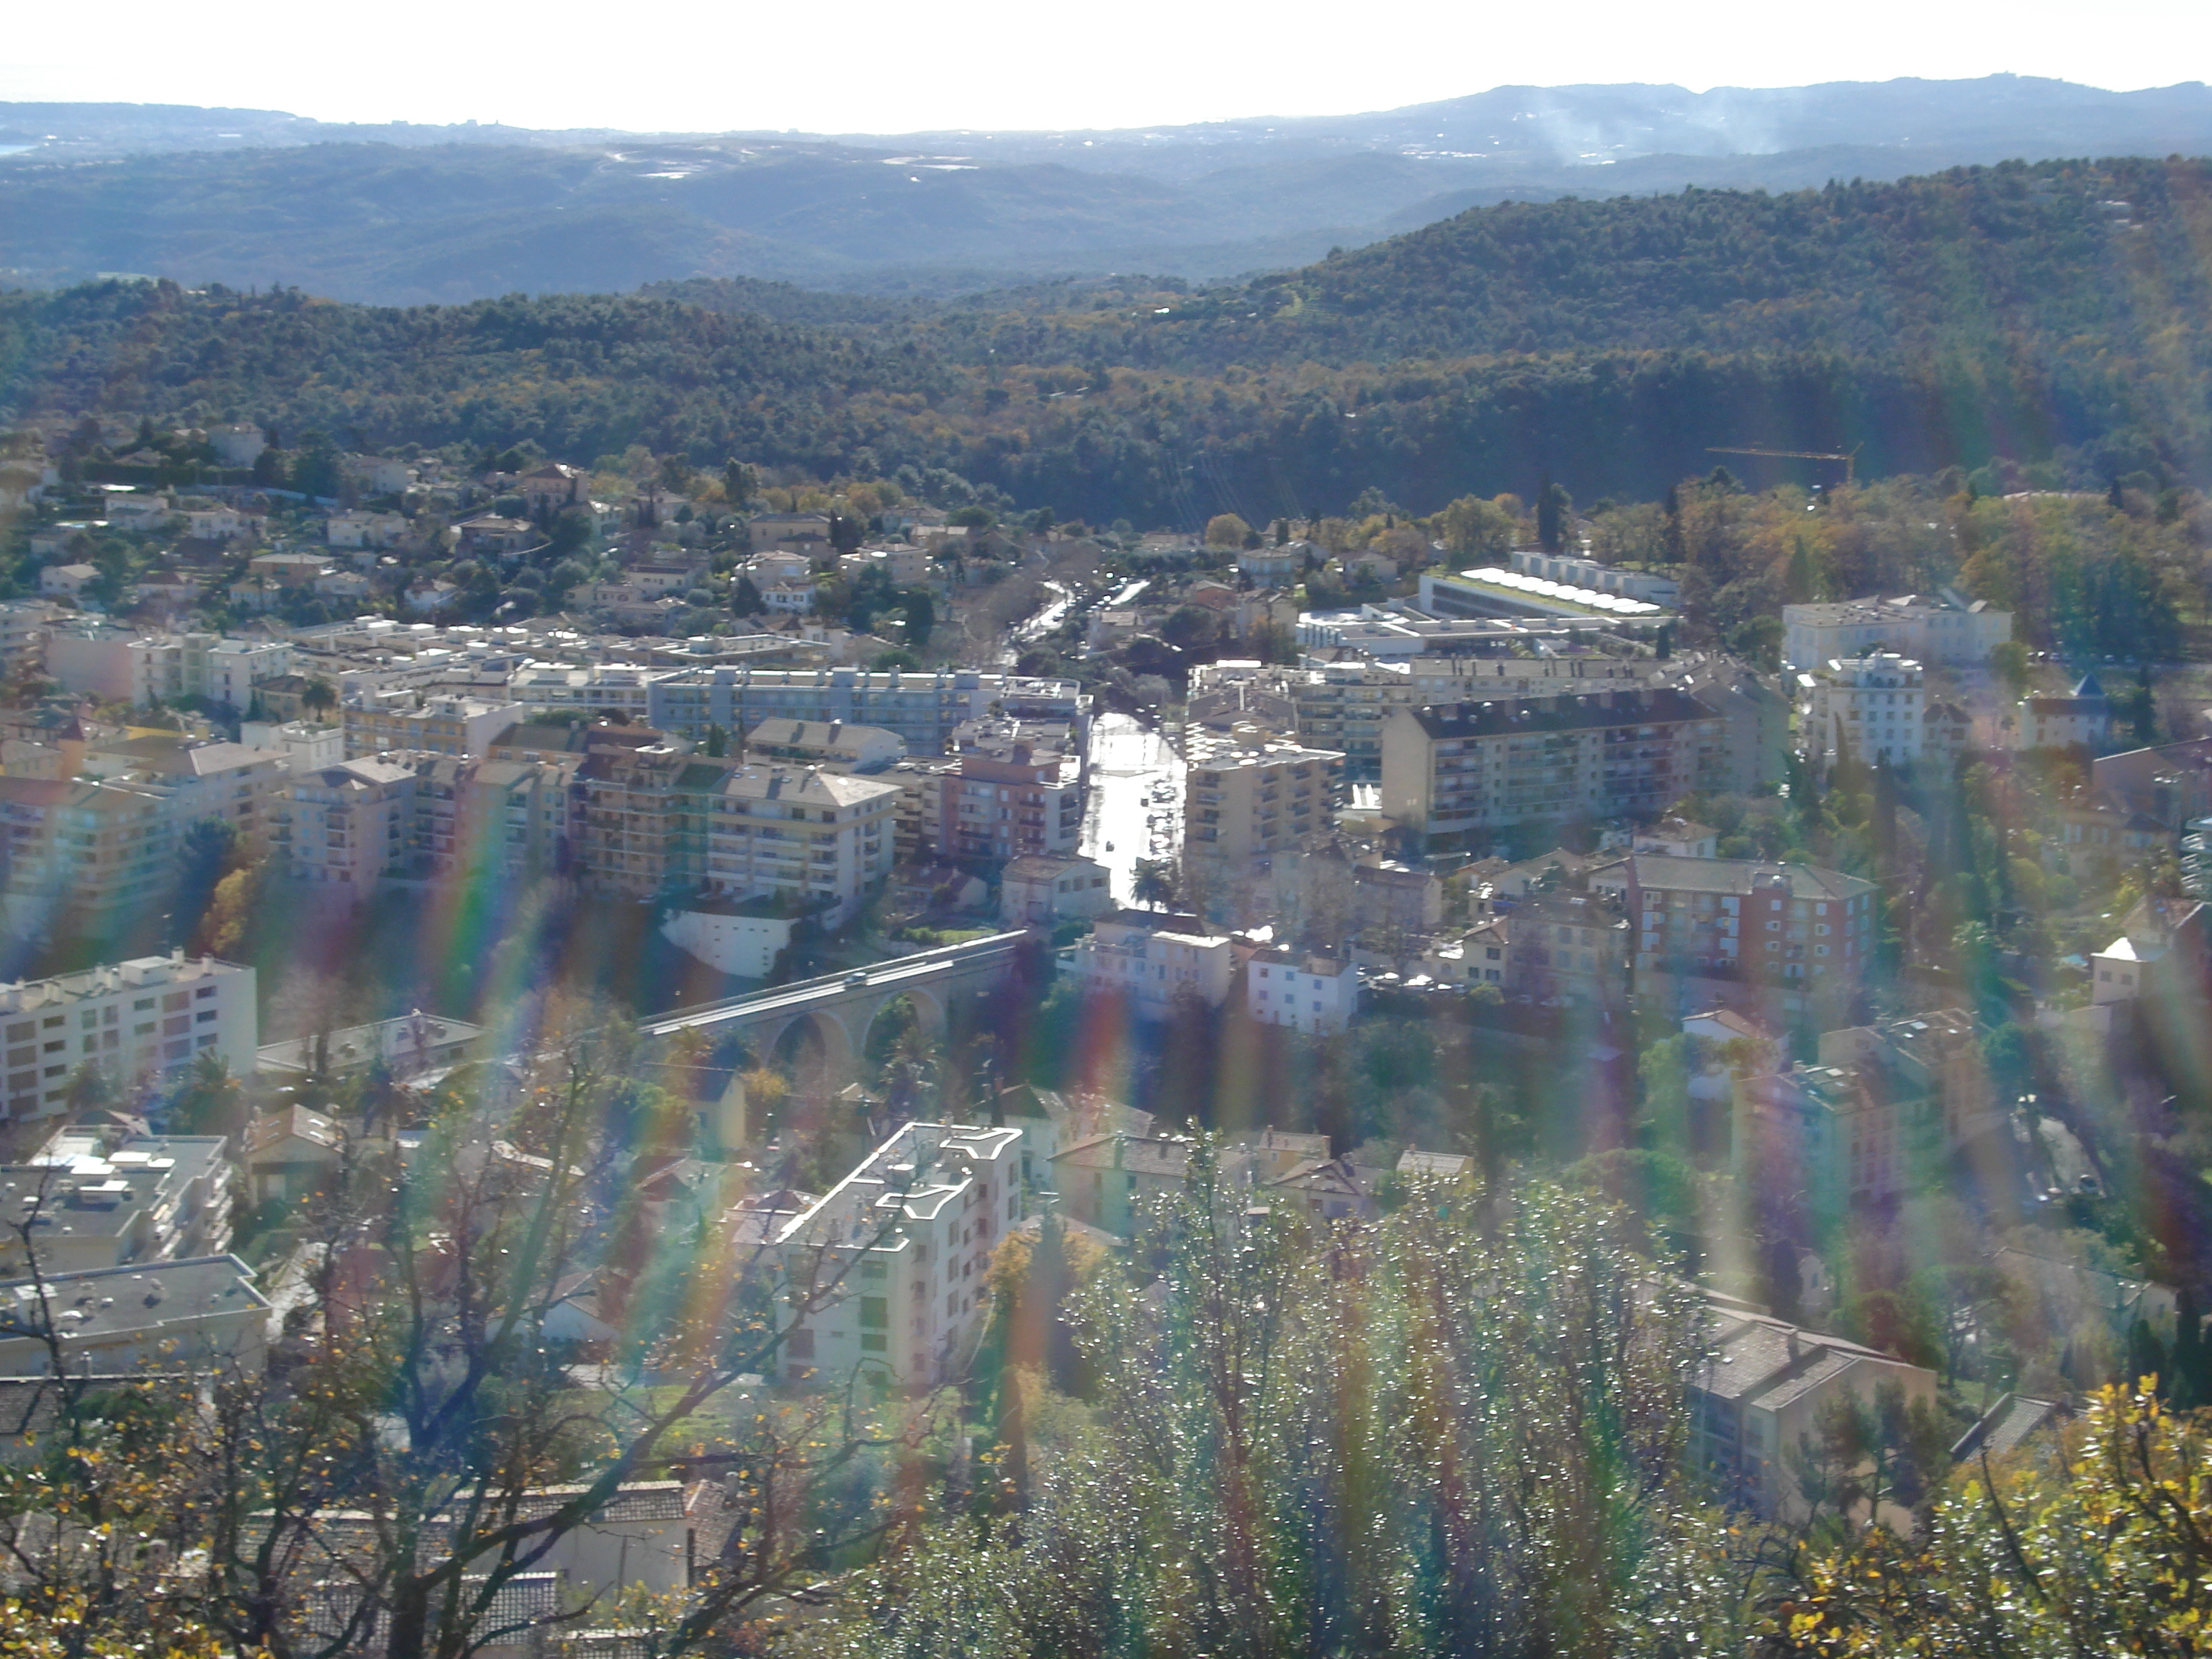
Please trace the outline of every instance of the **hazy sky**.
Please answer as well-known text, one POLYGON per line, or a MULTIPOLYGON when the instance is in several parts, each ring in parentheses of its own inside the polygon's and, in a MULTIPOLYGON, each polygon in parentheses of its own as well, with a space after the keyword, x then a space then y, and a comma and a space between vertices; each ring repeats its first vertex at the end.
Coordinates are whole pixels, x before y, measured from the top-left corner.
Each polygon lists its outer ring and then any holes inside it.
POLYGON ((1227 3, 1224 0, 1141 0, 1084 7, 1011 0, 844 0, 708 6, 673 0, 643 7, 564 0, 492 8, 477 0, 383 0, 341 7, 259 0, 181 10, 168 0, 110 0, 95 9, 19 0, 0 39, 0 99, 166 102, 279 109, 330 120, 502 121, 538 127, 605 125, 642 130, 793 129, 865 133, 963 127, 1113 127, 1250 115, 1347 112, 1455 96, 1503 84, 1670 81, 1694 88, 2016 72, 2124 88, 2212 78, 2212 0, 2020 0, 2002 8, 1947 0, 1858 0, 1849 7, 1784 6, 1770 0, 1699 0, 1688 7, 1618 0, 1570 4, 1227 3))

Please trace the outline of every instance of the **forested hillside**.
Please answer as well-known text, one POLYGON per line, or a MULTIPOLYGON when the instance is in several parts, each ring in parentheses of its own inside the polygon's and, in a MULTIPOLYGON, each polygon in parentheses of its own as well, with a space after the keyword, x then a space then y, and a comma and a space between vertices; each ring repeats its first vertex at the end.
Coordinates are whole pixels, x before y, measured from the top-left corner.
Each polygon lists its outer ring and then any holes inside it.
POLYGON ((2212 288, 2203 252, 2212 224, 2212 169, 2204 161, 2119 161, 1971 168, 1892 183, 1852 183, 1792 192, 1690 190, 1663 197, 1514 204, 1478 210, 1301 270, 1208 289, 1165 310, 1119 314, 1107 331, 1091 319, 994 335, 992 343, 1028 357, 1110 346, 1117 361, 1197 368, 1313 359, 1332 362, 1610 348, 1882 353, 1978 349, 2027 334, 2057 344, 2088 333, 2138 342, 2171 320, 2203 316, 2212 288))
POLYGON ((1193 290, 1180 283, 1067 284, 957 305, 817 301, 767 284, 689 283, 635 297, 544 297, 397 310, 124 283, 0 300, 0 398, 22 416, 105 410, 200 420, 252 416, 351 445, 537 442, 583 460, 637 443, 714 465, 729 457, 822 477, 934 468, 1068 517, 1194 525, 1224 507, 1253 519, 1340 507, 1370 486, 1414 512, 1555 477, 1579 496, 1655 497, 1726 444, 1859 451, 1863 475, 1992 468, 1986 481, 2102 483, 2125 473, 2203 478, 2211 468, 2212 170, 2197 161, 2011 166, 1785 195, 1715 192, 1478 210, 1389 243, 1242 286, 1193 290))

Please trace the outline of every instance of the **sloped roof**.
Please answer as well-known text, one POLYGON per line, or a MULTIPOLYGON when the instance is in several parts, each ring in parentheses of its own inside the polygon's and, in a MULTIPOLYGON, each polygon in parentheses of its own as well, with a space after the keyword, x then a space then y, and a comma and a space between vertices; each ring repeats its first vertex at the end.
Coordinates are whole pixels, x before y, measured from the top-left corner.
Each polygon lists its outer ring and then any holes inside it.
POLYGON ((249 1157, 270 1152, 289 1139, 298 1139, 334 1152, 342 1144, 343 1135, 338 1125, 331 1119, 296 1104, 255 1119, 245 1133, 245 1146, 249 1157))
POLYGON ((1054 1164, 1097 1172, 1118 1168, 1127 1173, 1179 1180, 1186 1175, 1194 1145, 1188 1140, 1103 1133, 1071 1145, 1054 1157, 1054 1164))

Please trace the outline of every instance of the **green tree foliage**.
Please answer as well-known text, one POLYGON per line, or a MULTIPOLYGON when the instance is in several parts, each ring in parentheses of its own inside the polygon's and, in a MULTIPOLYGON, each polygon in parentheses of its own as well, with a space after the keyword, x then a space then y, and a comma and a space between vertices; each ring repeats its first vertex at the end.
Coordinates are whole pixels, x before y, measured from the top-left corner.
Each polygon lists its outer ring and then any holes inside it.
POLYGON ((1243 548, 1252 532, 1249 525, 1235 513, 1224 513, 1210 519, 1206 527, 1205 538, 1206 546, 1224 549, 1243 548))
MULTIPOLYGON (((1343 508, 1366 489, 1421 513, 1550 472, 1580 494, 1644 500, 1711 468, 1710 445, 1858 449, 1862 477, 1960 468, 1988 502, 2033 486, 2091 489, 2098 511, 2172 523, 2171 484, 2212 468, 2212 357, 2204 349, 2212 285, 2202 260, 2212 167, 2197 161, 1970 167, 1926 179, 1774 194, 1691 190, 1678 196, 1504 204, 1189 303, 1051 311, 1032 302, 885 311, 837 328, 646 296, 550 295, 405 310, 313 303, 291 289, 247 296, 133 283, 0 296, 0 401, 41 416, 252 408, 285 431, 585 455, 645 452, 720 470, 729 456, 826 477, 878 468, 913 493, 989 517, 988 501, 1043 502, 1090 522, 1184 522, 1215 506, 1284 514, 1343 508), (2107 483, 2142 472, 2152 482, 2107 505, 2107 483), (1214 498, 1192 501, 1193 456, 1214 498)), ((316 473, 316 445, 301 442, 294 463, 316 473)), ((1834 568, 1832 591, 1860 591, 1834 568)))
POLYGON ((1559 552, 1564 546, 1571 515, 1571 502, 1565 489, 1547 477, 1538 493, 1536 506, 1538 544, 1548 551, 1559 552))
POLYGON ((1701 1610, 1675 1575, 1686 1383, 1699 1361, 1688 1296, 1650 1276, 1616 1212, 1537 1188, 1505 1202, 1471 1184, 1423 1188, 1369 1236, 1334 1240, 1287 1215, 1256 1216, 1201 1153, 1191 1182, 1156 1216, 1136 1275, 1109 1268, 1071 1303, 1078 1346, 1097 1372, 1093 1427, 1056 1457, 1030 1460, 1031 1506, 1003 1526, 947 1528, 882 1571, 832 1649, 850 1656, 958 1652, 990 1659, 1024 1656, 1585 1655, 1621 1652, 1662 1619, 1692 1622, 1701 1610))
POLYGON ((1135 867, 1133 881, 1133 897, 1139 905, 1164 908, 1173 903, 1176 896, 1176 885, 1172 866, 1163 860, 1139 859, 1135 867))
POLYGON ((207 817, 188 826, 181 838, 178 880, 171 916, 171 933, 175 943, 182 945, 194 939, 222 882, 241 863, 241 848, 236 827, 225 820, 207 817))
POLYGON ((1790 1602, 1775 1620, 1766 1651, 1776 1656, 2005 1656, 2025 1659, 2069 1659, 2083 1654, 2194 1655, 2203 1651, 2212 1618, 2212 1427, 2203 1417, 2170 1413, 2149 1389, 2109 1388, 2094 1394, 2081 1424, 2065 1433, 2063 1455, 2028 1450, 2001 1462, 1969 1464, 1935 1509, 1923 1546, 1909 1545, 1885 1528, 1873 1528, 1814 1568, 1811 1594, 1790 1602))

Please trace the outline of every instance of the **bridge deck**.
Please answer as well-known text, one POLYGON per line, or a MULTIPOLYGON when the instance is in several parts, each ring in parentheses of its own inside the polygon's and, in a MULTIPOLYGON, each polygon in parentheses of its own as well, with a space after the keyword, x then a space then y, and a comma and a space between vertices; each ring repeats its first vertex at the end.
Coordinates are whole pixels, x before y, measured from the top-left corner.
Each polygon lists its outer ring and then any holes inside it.
POLYGON ((925 984, 933 978, 1002 958, 1034 936, 1027 930, 1018 930, 872 963, 865 969, 819 976, 716 1002, 674 1011, 642 1026, 647 1036, 663 1038, 682 1029, 715 1026, 800 1009, 909 984, 925 984), (865 970, 865 982, 852 981, 850 975, 865 970))

